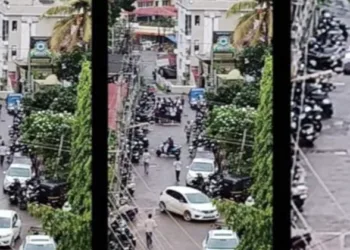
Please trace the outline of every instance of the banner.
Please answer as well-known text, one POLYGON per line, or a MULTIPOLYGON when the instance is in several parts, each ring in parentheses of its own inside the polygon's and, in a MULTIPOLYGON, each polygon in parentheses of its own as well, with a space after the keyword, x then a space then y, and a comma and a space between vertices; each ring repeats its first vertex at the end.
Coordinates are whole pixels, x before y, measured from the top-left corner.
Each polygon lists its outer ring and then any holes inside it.
POLYGON ((216 53, 234 53, 234 48, 232 45, 232 38, 233 32, 231 31, 217 31, 213 32, 213 52, 216 53))

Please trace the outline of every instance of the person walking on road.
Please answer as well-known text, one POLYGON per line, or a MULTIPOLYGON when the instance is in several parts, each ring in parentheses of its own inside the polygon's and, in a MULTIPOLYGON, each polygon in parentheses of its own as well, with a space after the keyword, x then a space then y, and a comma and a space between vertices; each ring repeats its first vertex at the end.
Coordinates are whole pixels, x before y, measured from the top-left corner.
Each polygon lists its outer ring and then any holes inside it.
POLYGON ((175 168, 176 178, 176 182, 180 182, 180 178, 179 180, 181 170, 182 168, 182 162, 180 161, 180 157, 178 156, 177 155, 176 160, 173 164, 175 168))
POLYGON ((145 221, 146 240, 147 248, 150 249, 152 248, 152 241, 153 231, 157 226, 157 225, 154 219, 152 219, 152 214, 148 214, 148 218, 145 221))
POLYGON ((5 144, 3 140, 0 145, 0 164, 2 168, 3 166, 4 160, 6 155, 7 147, 6 148, 5 144))
POLYGON ((151 157, 151 156, 147 149, 146 148, 143 154, 144 170, 144 172, 147 176, 149 172, 149 165, 151 157))

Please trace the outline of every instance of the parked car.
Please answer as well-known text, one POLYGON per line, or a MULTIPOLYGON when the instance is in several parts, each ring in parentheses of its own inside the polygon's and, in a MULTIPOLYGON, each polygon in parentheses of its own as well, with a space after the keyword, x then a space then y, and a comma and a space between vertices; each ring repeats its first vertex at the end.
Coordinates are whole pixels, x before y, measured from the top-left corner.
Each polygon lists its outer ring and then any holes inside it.
POLYGON ((5 194, 7 190, 8 191, 9 186, 13 183, 15 179, 19 180, 21 184, 25 184, 26 181, 30 179, 34 176, 34 171, 33 173, 31 164, 13 163, 9 166, 8 171, 4 171, 5 177, 4 176, 3 189, 3 190, 5 194))
POLYGON ((219 230, 210 230, 202 244, 203 250, 217 250, 226 249, 233 250, 237 248, 239 244, 239 239, 236 233, 231 230, 221 229, 219 230))
POLYGON ((212 203, 208 196, 201 192, 193 188, 180 186, 171 186, 162 191, 160 195, 159 203, 160 211, 164 212, 168 211, 180 215, 182 215, 185 221, 198 220, 216 220, 220 217, 216 208, 212 203))
POLYGON ((195 158, 192 162, 190 166, 187 167, 189 170, 186 177, 186 184, 187 186, 191 186, 192 181, 200 174, 205 178, 203 179, 207 179, 209 175, 215 173, 216 171, 215 163, 214 159, 199 158, 195 158))
POLYGON ((21 245, 19 249, 20 250, 56 250, 57 248, 56 244, 53 238, 47 235, 28 235, 24 240, 21 245))
POLYGON ((20 218, 16 211, 10 210, 0 210, 0 247, 9 247, 12 249, 14 249, 16 242, 20 237, 21 232, 22 228, 22 223, 20 218))

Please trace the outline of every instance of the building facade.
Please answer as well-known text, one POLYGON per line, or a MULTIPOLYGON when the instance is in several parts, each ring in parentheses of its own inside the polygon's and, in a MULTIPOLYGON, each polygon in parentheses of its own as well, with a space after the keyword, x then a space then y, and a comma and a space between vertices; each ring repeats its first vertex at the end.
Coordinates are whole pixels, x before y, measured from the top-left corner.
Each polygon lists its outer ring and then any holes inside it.
POLYGON ((240 14, 227 18, 226 13, 229 8, 237 1, 233 0, 177 0, 176 4, 178 11, 178 24, 176 28, 177 34, 177 78, 179 84, 194 83, 195 79, 194 72, 198 72, 199 60, 197 56, 198 54, 210 56, 211 49, 213 42, 213 31, 233 31, 237 25, 240 14))
POLYGON ((1 32, 0 45, 0 79, 4 82, 17 81, 16 71, 18 62, 26 63, 27 61, 30 45, 30 37, 50 37, 55 23, 62 17, 50 17, 40 18, 49 8, 62 4, 62 2, 58 0, 8 0, 6 5, 2 0, 0 4, 0 28, 1 32))

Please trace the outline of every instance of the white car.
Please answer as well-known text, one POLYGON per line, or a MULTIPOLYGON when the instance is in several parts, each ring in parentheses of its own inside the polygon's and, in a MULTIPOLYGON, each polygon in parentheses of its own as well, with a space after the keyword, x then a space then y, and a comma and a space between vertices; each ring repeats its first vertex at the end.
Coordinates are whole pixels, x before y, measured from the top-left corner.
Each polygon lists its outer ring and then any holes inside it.
POLYGON ((20 237, 22 227, 22 223, 20 218, 16 211, 10 210, 0 210, 0 247, 11 247, 13 250, 17 239, 21 238, 20 237))
POLYGON ((32 166, 28 164, 18 163, 12 163, 6 172, 5 170, 4 173, 5 175, 3 185, 3 190, 4 192, 8 191, 9 186, 13 183, 15 179, 19 180, 21 184, 24 184, 26 180, 32 179, 31 178, 35 175, 32 171, 32 166))
POLYGON ((221 229, 219 230, 210 230, 207 235, 207 236, 203 242, 202 245, 203 250, 220 250, 222 249, 233 250, 237 248, 239 244, 239 239, 236 233, 231 230, 221 229))
POLYGON ((216 208, 212 203, 208 196, 197 190, 189 187, 177 186, 171 186, 162 191, 160 195, 159 204, 160 211, 163 212, 168 211, 177 214, 182 215, 185 221, 198 220, 216 220, 220 217, 216 208))
POLYGON ((187 186, 191 186, 193 179, 195 179, 196 178, 198 174, 200 174, 205 178, 203 179, 207 179, 209 175, 215 173, 216 170, 215 163, 214 159, 196 158, 192 161, 191 165, 187 167, 189 170, 186 177, 186 184, 187 186))
POLYGON ((57 248, 56 244, 53 238, 49 236, 45 235, 28 235, 30 236, 26 236, 26 237, 19 249, 20 250, 56 250, 57 248))

